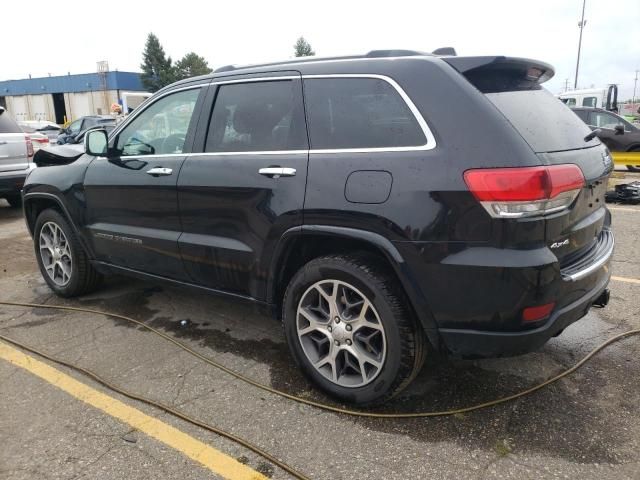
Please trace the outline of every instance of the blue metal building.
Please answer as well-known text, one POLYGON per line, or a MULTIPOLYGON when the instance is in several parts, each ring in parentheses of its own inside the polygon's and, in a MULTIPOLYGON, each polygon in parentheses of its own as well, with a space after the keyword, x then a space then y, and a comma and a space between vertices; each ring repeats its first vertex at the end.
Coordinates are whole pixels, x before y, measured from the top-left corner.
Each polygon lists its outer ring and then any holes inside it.
POLYGON ((93 73, 0 81, 0 102, 17 120, 48 120, 59 123, 86 115, 109 113, 111 104, 119 102, 123 91, 134 92, 144 92, 139 73, 131 72, 110 71, 103 73, 93 73))

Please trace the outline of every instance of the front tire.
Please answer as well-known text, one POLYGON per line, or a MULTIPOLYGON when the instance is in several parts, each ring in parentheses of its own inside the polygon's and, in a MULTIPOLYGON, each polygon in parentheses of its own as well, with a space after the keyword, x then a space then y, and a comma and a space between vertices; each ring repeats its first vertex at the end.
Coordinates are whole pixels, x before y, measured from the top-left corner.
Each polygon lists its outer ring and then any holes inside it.
POLYGON ((294 275, 286 291, 283 303, 283 324, 288 344, 295 360, 306 376, 328 394, 343 401, 358 404, 379 403, 392 398, 410 383, 422 367, 426 346, 426 340, 408 305, 404 293, 397 288, 397 279, 373 257, 336 255, 317 258, 308 263, 294 275))
POLYGON ((46 209, 37 218, 34 231, 34 245, 36 257, 42 276, 50 288, 58 295, 64 297, 71 297, 88 293, 96 289, 102 281, 102 277, 91 265, 88 258, 75 233, 67 221, 56 209, 46 209))

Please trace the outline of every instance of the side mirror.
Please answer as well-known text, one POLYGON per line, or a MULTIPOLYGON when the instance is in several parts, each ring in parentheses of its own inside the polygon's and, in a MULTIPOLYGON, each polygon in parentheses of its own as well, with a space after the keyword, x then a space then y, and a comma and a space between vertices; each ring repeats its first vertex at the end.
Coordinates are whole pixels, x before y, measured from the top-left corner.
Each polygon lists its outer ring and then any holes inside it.
POLYGON ((623 135, 625 132, 624 126, 620 124, 619 124, 615 126, 614 129, 616 135, 623 135))
POLYGON ((105 130, 93 130, 86 133, 84 137, 84 149, 87 154, 94 156, 104 156, 107 151, 108 142, 108 138, 107 134, 105 130))

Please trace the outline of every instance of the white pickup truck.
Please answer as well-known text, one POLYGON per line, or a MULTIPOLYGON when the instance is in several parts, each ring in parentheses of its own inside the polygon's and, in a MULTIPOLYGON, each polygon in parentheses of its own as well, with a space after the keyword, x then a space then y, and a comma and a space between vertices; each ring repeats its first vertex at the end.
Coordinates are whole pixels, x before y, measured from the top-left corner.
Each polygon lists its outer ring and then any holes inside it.
POLYGON ((13 208, 21 206, 21 189, 28 174, 35 165, 31 160, 34 150, 30 137, 26 134, 22 130, 6 111, 4 107, 0 107, 0 198, 5 198, 13 208))

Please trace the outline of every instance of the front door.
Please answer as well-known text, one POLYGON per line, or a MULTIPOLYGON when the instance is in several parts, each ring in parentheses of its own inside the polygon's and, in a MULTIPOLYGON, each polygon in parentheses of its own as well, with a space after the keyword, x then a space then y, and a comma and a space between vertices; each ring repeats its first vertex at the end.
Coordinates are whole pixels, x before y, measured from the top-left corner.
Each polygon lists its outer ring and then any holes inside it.
POLYGON ((197 87, 172 92, 160 97, 138 114, 110 139, 108 158, 98 157, 89 166, 84 181, 87 209, 86 228, 97 259, 118 266, 180 280, 186 278, 176 243, 182 229, 177 206, 177 178, 191 142, 195 121, 194 112, 203 88, 197 87))
POLYGON ((210 125, 198 148, 201 153, 194 153, 186 160, 179 178, 178 194, 183 230, 179 245, 188 274, 194 282, 216 289, 263 300, 266 277, 272 252, 283 232, 301 224, 307 172, 308 146, 302 99, 301 79, 297 72, 288 72, 275 78, 236 80, 218 83, 212 113, 204 108, 199 124, 210 125))

